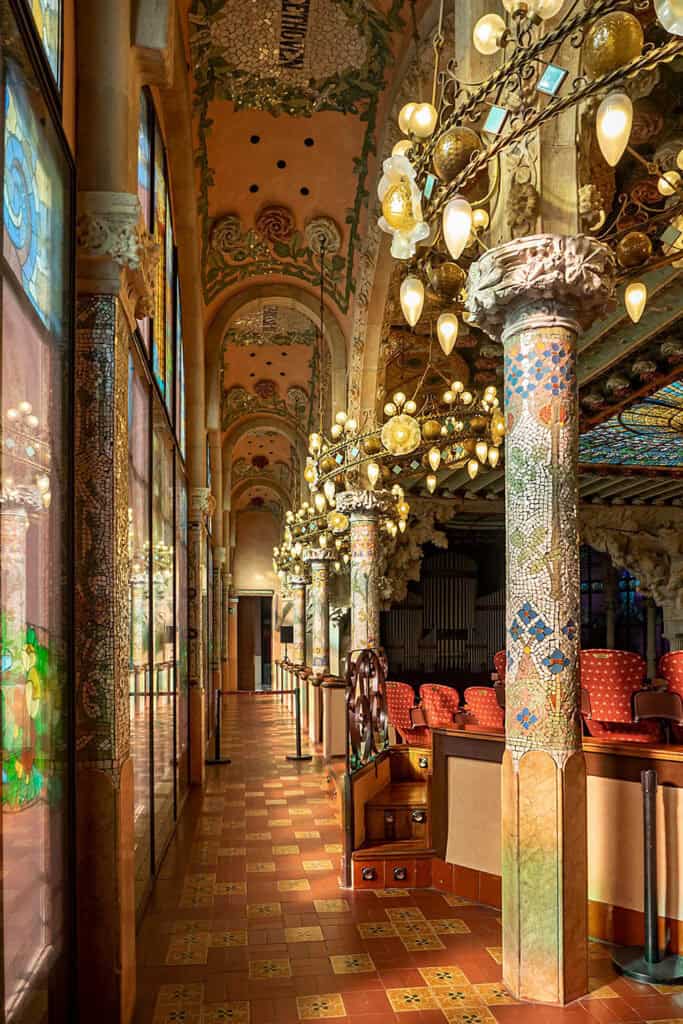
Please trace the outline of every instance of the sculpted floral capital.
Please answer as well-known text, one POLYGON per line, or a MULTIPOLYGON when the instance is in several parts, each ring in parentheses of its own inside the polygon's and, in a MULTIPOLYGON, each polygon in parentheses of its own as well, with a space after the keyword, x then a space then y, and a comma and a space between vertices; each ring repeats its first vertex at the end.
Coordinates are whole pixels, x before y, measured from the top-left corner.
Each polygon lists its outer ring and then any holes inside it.
POLYGON ((614 298, 616 267, 614 256, 609 248, 595 239, 587 236, 560 236, 544 234, 524 237, 489 250, 470 268, 467 287, 468 298, 466 305, 472 317, 471 322, 498 341, 514 324, 518 329, 527 309, 537 316, 568 318, 585 327, 609 307, 614 298))
POLYGON ((390 510, 394 502, 392 494, 388 491, 357 490, 340 492, 336 497, 335 507, 337 511, 347 515, 361 514, 368 515, 379 515, 390 510))
POLYGON ((310 548, 305 555, 305 560, 310 563, 320 562, 323 563, 327 563, 332 561, 334 557, 334 552, 326 548, 310 548))

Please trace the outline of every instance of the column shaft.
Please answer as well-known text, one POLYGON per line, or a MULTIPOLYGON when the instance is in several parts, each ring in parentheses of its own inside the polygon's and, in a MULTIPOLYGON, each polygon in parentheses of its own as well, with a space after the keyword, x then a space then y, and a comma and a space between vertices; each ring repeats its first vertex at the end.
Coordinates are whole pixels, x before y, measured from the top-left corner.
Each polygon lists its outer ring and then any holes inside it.
POLYGON ((610 250, 591 239, 545 235, 529 237, 490 250, 470 271, 468 304, 475 322, 505 346, 507 586, 506 748, 502 770, 503 979, 516 998, 563 1004, 585 994, 588 982, 586 774, 581 742, 578 663, 580 611, 577 487, 578 412, 576 370, 576 344, 580 321, 595 318, 613 291, 614 265, 610 250))
POLYGON ((190 700, 190 779, 192 784, 203 785, 205 777, 206 720, 205 704, 207 697, 207 676, 206 653, 204 646, 204 622, 206 595, 208 586, 206 558, 207 529, 206 521, 209 505, 209 489, 205 487, 196 487, 191 490, 188 523, 188 676, 190 700))
POLYGON ((319 677, 329 674, 330 668, 329 594, 329 568, 332 557, 331 553, 317 549, 309 553, 309 557, 311 572, 311 600, 313 617, 312 626, 312 669, 314 674, 319 677))
POLYGON ((295 665, 303 665, 305 661, 306 608, 306 584, 305 579, 296 577, 290 580, 292 588, 293 606, 293 649, 292 658, 295 665))
POLYGON ((237 690, 238 686, 238 678, 237 674, 238 662, 238 620, 239 598, 236 596, 231 596, 229 600, 229 637, 228 641, 229 651, 229 689, 233 690, 237 690))
POLYGON ((350 516, 350 589, 351 611, 351 650, 357 650, 380 647, 379 595, 378 590, 378 536, 380 516, 391 504, 391 495, 383 491, 348 491, 338 494, 336 501, 336 509, 350 516))

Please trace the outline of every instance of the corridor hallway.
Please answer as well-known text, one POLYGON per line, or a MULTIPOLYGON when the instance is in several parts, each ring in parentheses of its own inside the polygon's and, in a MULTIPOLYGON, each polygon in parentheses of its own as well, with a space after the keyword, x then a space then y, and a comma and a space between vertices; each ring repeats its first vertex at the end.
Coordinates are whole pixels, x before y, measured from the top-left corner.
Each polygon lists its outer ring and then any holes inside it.
POLYGON ((364 892, 342 890, 339 883, 343 834, 327 790, 327 772, 320 757, 298 764, 284 759, 295 747, 293 720, 276 697, 235 696, 225 701, 223 755, 232 757, 232 765, 209 768, 205 791, 193 790, 161 871, 138 938, 138 1000, 135 1024, 220 1024, 284 1024, 319 1019, 366 1024, 482 1024, 488 1022, 591 1022, 670 1021, 683 1019, 683 996, 615 978, 606 946, 591 944, 591 997, 564 1009, 516 1004, 501 986, 501 912, 433 891, 395 890, 364 892))

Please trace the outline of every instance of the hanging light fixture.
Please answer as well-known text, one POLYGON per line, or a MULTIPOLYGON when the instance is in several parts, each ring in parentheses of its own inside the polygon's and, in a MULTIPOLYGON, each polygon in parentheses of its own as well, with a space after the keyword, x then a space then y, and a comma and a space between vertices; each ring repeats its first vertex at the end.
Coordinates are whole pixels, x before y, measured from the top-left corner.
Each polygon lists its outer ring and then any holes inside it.
POLYGON ((426 486, 430 494, 433 494, 436 488, 437 484, 437 478, 435 474, 431 473, 426 478, 426 486))
POLYGON ((499 463, 500 455, 500 449, 495 446, 491 446, 488 450, 488 462, 491 468, 495 469, 499 463))
POLYGON ((633 106, 630 98, 625 92, 612 92, 605 97, 598 108, 596 119, 596 128, 598 141, 602 154, 609 165, 615 168, 625 151, 628 144, 631 132, 633 117, 633 106))
POLYGON ((446 244, 453 259, 457 260, 467 245, 472 229, 472 208, 469 202, 462 196, 457 196, 448 203, 443 214, 443 231, 446 244))
POLYGON ((336 490, 334 482, 331 480, 326 480, 323 486, 323 489, 328 502, 331 506, 334 501, 335 497, 335 490, 336 490))
POLYGON ((647 288, 645 284, 641 282, 632 282, 625 288, 625 305, 629 316, 634 323, 639 323, 645 308, 647 300, 647 288))
POLYGON ((452 313, 444 313, 439 316, 437 323, 437 334, 440 345, 445 355, 449 357, 455 345, 458 334, 458 320, 456 315, 452 313))
POLYGON ((421 280, 414 276, 409 276, 404 279, 400 287, 400 301, 402 310, 406 320, 412 328, 416 325, 421 315, 424 304, 424 286, 421 280))
POLYGON ((478 52, 484 55, 492 55, 500 49, 506 33, 506 26, 504 20, 498 14, 490 13, 479 19, 474 26, 473 35, 473 43, 478 52))
POLYGON ((424 102, 416 105, 410 117, 409 126, 412 133, 421 139, 425 139, 432 135, 436 126, 438 115, 436 108, 430 103, 424 102))
POLYGON ((654 6, 657 17, 660 23, 667 32, 673 35, 679 36, 683 36, 683 4, 682 0, 654 0, 654 6))
POLYGON ((471 480, 475 479, 479 471, 479 462, 475 459, 470 459, 467 464, 467 471, 469 476, 471 480))
POLYGON ((408 135, 411 129, 411 118, 418 104, 415 102, 409 102, 402 107, 398 116, 398 122, 399 128, 404 135, 408 135))
POLYGON ((435 472, 437 471, 440 465, 441 461, 441 454, 439 448, 433 447, 429 450, 428 457, 428 461, 431 468, 435 472))
POLYGON ((372 489, 374 489, 379 478, 380 474, 380 466, 375 462, 370 462, 367 466, 367 475, 372 489))

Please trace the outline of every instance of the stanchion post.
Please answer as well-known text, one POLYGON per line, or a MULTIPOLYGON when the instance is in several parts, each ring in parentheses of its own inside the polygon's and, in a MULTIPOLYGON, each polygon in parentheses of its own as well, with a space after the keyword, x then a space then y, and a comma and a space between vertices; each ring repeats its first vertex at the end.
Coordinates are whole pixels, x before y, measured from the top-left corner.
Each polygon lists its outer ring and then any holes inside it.
POLYGON ((287 755, 286 759, 290 761, 308 761, 312 760, 312 755, 302 755, 301 730, 301 701, 299 687, 296 685, 294 694, 295 706, 295 720, 296 742, 296 753, 293 755, 287 755))
POLYGON ((643 799, 644 851, 644 947, 622 947, 616 950, 612 958, 617 969, 625 976, 646 984, 656 984, 683 985, 683 957, 672 954, 662 956, 659 949, 658 930, 657 841, 656 829, 657 825, 657 773, 653 768, 641 771, 641 783, 643 799))
POLYGON ((222 692, 220 688, 216 690, 216 705, 214 733, 215 737, 215 750, 213 759, 206 759, 206 765, 231 764, 231 759, 221 757, 221 734, 222 712, 222 692))

